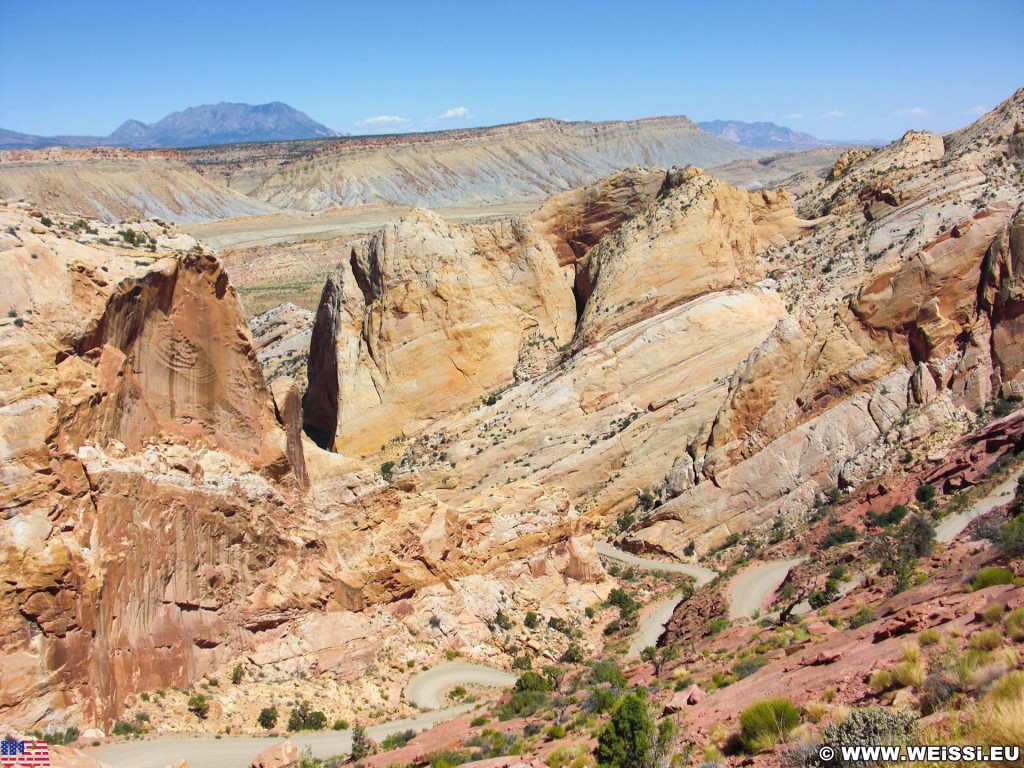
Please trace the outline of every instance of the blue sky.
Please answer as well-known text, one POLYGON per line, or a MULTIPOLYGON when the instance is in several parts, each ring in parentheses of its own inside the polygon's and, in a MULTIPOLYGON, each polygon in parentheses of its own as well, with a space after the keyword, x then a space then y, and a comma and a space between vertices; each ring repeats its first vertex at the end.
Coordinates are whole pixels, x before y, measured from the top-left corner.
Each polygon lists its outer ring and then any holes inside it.
POLYGON ((221 2, 0 0, 0 127, 35 134, 107 134, 129 117, 152 123, 169 112, 204 103, 284 101, 336 130, 358 133, 488 125, 542 117, 582 120, 628 119, 682 113, 696 120, 720 118, 774 121, 827 138, 893 138, 911 127, 940 131, 962 126, 1024 85, 1023 0, 747 2, 569 2, 521 0, 506 3, 369 0, 365 2, 221 2))

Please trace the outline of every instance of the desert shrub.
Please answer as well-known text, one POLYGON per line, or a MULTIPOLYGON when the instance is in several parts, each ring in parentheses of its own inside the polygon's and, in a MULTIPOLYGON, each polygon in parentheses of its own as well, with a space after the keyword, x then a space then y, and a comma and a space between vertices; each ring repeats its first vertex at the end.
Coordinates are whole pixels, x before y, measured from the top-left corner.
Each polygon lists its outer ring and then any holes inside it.
POLYGON ((511 694, 508 701, 497 708, 496 713, 499 719, 503 721, 519 717, 527 717, 533 715, 547 704, 547 693, 540 690, 514 690, 511 694))
POLYGON ((609 594, 608 603, 614 607, 618 607, 622 618, 626 618, 636 614, 640 607, 635 599, 621 588, 613 588, 609 594))
POLYGON ((976 650, 990 651, 995 649, 1002 645, 1002 633, 994 627, 974 632, 969 639, 968 648, 976 650))
POLYGON ((313 710, 310 704, 303 700, 300 704, 291 711, 287 727, 288 731, 321 730, 326 726, 326 716, 322 711, 313 710))
POLYGON ((901 505, 897 505, 890 510, 880 514, 868 511, 865 516, 869 523, 874 526, 886 528, 900 523, 909 512, 908 507, 901 505))
POLYGON ((1003 554, 1009 557, 1018 557, 1024 554, 1024 515, 1019 515, 1012 520, 1000 529, 996 542, 1003 554))
POLYGON ((983 621, 988 625, 994 625, 1000 623, 1005 611, 1004 606, 998 603, 993 603, 985 608, 981 615, 983 621))
POLYGON ((557 748, 548 756, 547 765, 551 768, 565 768, 576 761, 577 759, 586 757, 589 751, 586 745, 580 744, 574 744, 557 748))
POLYGON ((393 478, 396 463, 393 461, 388 461, 381 464, 380 471, 382 477, 385 481, 390 483, 393 478))
POLYGON ((242 666, 239 664, 234 667, 232 671, 231 680, 232 684, 237 685, 242 682, 244 672, 242 666))
POLYGON ((1004 617, 1004 625, 1008 634, 1013 640, 1018 641, 1024 640, 1024 607, 1020 608, 1016 608, 1004 617))
POLYGON ((187 705, 188 709, 194 714, 201 719, 205 719, 208 715, 210 706, 209 702, 204 694, 196 693, 189 698, 187 705))
POLYGON ((484 715, 480 715, 473 718, 470 723, 470 727, 479 727, 485 725, 490 722, 490 718, 484 715))
POLYGON ((353 729, 352 736, 351 756, 353 760, 357 762, 370 755, 373 748, 373 744, 366 732, 366 727, 360 724, 356 724, 353 729))
POLYGON ((619 692, 613 689, 607 688, 595 688, 582 703, 582 708, 584 711, 598 714, 603 712, 610 711, 614 708, 619 699, 619 692))
POLYGON ((786 698, 774 698, 758 702, 743 710, 740 716, 740 741, 744 749, 750 753, 756 753, 768 748, 786 737, 799 723, 799 713, 794 705, 786 698))
POLYGON ((709 622, 708 629, 709 634, 714 635, 729 627, 731 624, 730 620, 724 617, 718 617, 709 622))
POLYGON ((503 610, 498 609, 492 622, 492 625, 506 631, 511 630, 513 626, 511 619, 505 614, 503 610))
POLYGON ((520 676, 515 685, 515 691, 521 692, 534 691, 547 692, 552 690, 552 684, 549 679, 536 672, 529 671, 520 676))
POLYGON ((848 526, 842 526, 828 532, 822 540, 821 545, 821 549, 825 549, 851 542, 857 539, 857 534, 855 530, 848 526))
POLYGON ((613 713, 609 721, 600 732, 596 754, 598 763, 609 768, 645 768, 656 747, 656 738, 654 724, 650 716, 643 696, 639 694, 630 694, 624 697, 613 713))
POLYGON ((595 663, 591 671, 591 681, 597 684, 606 683, 610 683, 612 686, 622 688, 626 686, 627 680, 625 676, 614 661, 608 660, 603 660, 595 663))
POLYGON ((383 751, 389 751, 403 747, 409 743, 416 735, 416 731, 412 729, 389 734, 380 742, 380 749, 383 751))
POLYGON ((813 590, 807 599, 811 608, 815 610, 822 608, 835 600, 839 594, 838 582, 833 578, 827 578, 824 588, 813 590))
POLYGON ((565 737, 566 731, 564 727, 560 724, 556 724, 547 729, 546 735, 548 739, 553 740, 559 739, 565 737))
POLYGON ((540 624, 540 617, 535 611, 529 610, 524 618, 524 623, 527 628, 536 629, 540 624))
POLYGON ((263 728, 269 730, 275 727, 277 723, 279 715, 275 706, 261 709, 257 721, 258 725, 263 728))
POLYGON ((781 768, 817 768, 821 761, 817 753, 822 745, 820 741, 816 739, 797 740, 787 744, 780 753, 779 759, 781 768))
POLYGON ((928 675, 920 686, 920 705, 923 714, 928 715, 942 708, 956 694, 963 691, 963 686, 957 678, 945 672, 940 671, 928 675))
POLYGON ((918 502, 922 503, 928 510, 934 507, 937 490, 933 485, 925 483, 919 486, 916 491, 915 496, 918 502))
POLYGON ((117 721, 112 728, 112 734, 120 736, 127 736, 140 734, 144 732, 144 727, 140 724, 133 722, 121 721, 117 721))
POLYGON ((1000 567, 987 567, 981 569, 975 574, 970 583, 971 591, 977 591, 992 586, 999 585, 1012 584, 1014 577, 1013 572, 1006 568, 1000 567))
POLYGON ((820 723, 828 712, 828 708, 826 704, 822 702, 811 702, 803 707, 805 717, 813 723, 820 723))
POLYGON ((332 730, 338 731, 343 730, 348 730, 350 726, 349 722, 345 719, 336 719, 332 726, 332 730))
POLYGON ((923 666, 918 662, 905 661, 898 664, 893 668, 892 673, 893 680, 901 687, 918 687, 923 683, 925 676, 925 671, 923 666))
POLYGON ((851 629, 859 628, 875 620, 875 613, 869 606, 864 606, 859 609, 857 613, 852 616, 849 621, 849 625, 851 629))
POLYGON ((898 535, 900 539, 900 553, 904 558, 913 557, 917 558, 927 556, 932 553, 936 536, 934 527, 929 519, 919 514, 913 514, 898 528, 898 535))
POLYGON ((732 671, 737 679, 742 679, 752 674, 769 663, 768 659, 762 656, 752 656, 739 661, 733 666, 732 671))
MULTIPOLYGON (((902 745, 919 743, 917 717, 910 711, 884 708, 859 708, 853 710, 840 722, 830 724, 823 729, 821 741, 840 752, 841 746, 902 745)), ((826 764, 832 766, 853 766, 838 759, 826 764)))
POLYGON ((563 653, 559 659, 564 663, 577 664, 583 661, 584 655, 581 647, 575 643, 571 643, 563 653))

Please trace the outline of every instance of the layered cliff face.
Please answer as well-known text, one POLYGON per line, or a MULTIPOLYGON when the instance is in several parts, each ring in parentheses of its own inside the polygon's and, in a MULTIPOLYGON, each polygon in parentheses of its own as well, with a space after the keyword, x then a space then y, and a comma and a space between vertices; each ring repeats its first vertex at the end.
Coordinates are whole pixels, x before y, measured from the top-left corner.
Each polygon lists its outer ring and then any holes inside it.
POLYGON ((1015 296, 1022 195, 1020 169, 1010 148, 1014 127, 1024 109, 1024 91, 1020 93, 974 125, 945 137, 914 133, 874 153, 841 158, 830 182, 800 202, 805 215, 827 215, 827 221, 811 236, 779 255, 786 270, 773 273, 790 305, 790 314, 732 377, 729 396, 704 437, 691 443, 682 461, 690 474, 682 486, 667 481, 661 490, 666 502, 630 537, 635 546, 679 553, 691 542, 706 548, 730 533, 761 524, 778 512, 802 512, 815 496, 836 487, 850 487, 874 476, 908 449, 936 449, 971 426, 977 411, 995 396, 1015 396, 1020 390, 1020 336, 1016 322, 1015 296))
POLYGON ((15 212, 3 211, 1 305, 9 309, 0 332, 2 495, 3 606, 2 635, 6 670, 0 706, 10 717, 32 720, 52 710, 100 718, 115 711, 124 693, 149 684, 182 684, 223 657, 239 627, 237 602, 291 544, 277 529, 294 483, 283 434, 228 279, 215 258, 199 254, 142 256, 86 246, 56 236, 15 212))
POLYGON ((795 202, 785 191, 747 194, 692 168, 668 172, 635 170, 556 198, 531 216, 485 227, 456 227, 419 211, 354 252, 326 291, 320 314, 324 332, 314 342, 306 426, 326 426, 324 444, 365 454, 386 443, 411 439, 410 445, 378 454, 397 461, 396 478, 457 507, 473 506, 483 496, 501 494, 510 510, 530 508, 516 493, 525 484, 562 492, 587 515, 602 519, 629 510, 646 487, 662 502, 629 530, 627 545, 681 555, 692 543, 701 550, 781 513, 801 513, 822 493, 868 480, 909 449, 929 450, 959 435, 991 397, 1017 394, 1021 372, 1018 286, 1021 182, 1012 140, 1024 97, 1020 92, 988 118, 947 137, 912 132, 888 147, 843 155, 827 182, 795 202), (523 277, 513 293, 494 277, 503 268, 523 277), (448 290, 443 281, 463 281, 464 292, 448 290))
POLYGON ((0 305, 9 311, 0 321, 0 570, 3 574, 0 650, 5 672, 0 689, 0 717, 23 726, 109 725, 141 691, 190 684, 242 661, 331 676, 335 683, 356 680, 383 652, 427 656, 441 651, 426 633, 431 615, 451 617, 446 638, 497 654, 486 625, 509 595, 576 612, 608 591, 592 550, 580 538, 579 515, 564 494, 537 487, 520 490, 532 512, 509 516, 495 497, 463 510, 388 484, 361 462, 323 452, 302 437, 300 391, 284 376, 268 388, 234 291, 219 261, 201 252, 89 245, 64 221, 42 223, 16 207, 0 207, 0 263, 7 278, 0 288, 0 305))

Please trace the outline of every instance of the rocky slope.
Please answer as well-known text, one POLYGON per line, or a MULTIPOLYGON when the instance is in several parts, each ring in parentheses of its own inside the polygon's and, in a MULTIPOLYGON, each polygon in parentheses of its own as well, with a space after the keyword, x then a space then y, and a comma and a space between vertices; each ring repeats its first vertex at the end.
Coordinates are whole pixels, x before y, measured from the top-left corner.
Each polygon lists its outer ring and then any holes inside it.
POLYGON ((626 122, 582 123, 542 120, 489 128, 379 137, 356 137, 320 142, 295 142, 283 145, 243 146, 188 151, 189 162, 203 174, 253 198, 282 208, 315 211, 339 205, 398 204, 434 207, 539 199, 580 185, 633 164, 656 165, 691 163, 714 165, 756 155, 756 151, 742 148, 705 132, 684 117, 665 117, 626 122))
POLYGON ((786 192, 743 193, 693 168, 665 173, 635 169, 555 200, 533 215, 485 225, 459 227, 419 210, 344 256, 336 276, 328 281, 314 327, 305 412, 307 431, 342 453, 398 458, 396 476, 457 505, 486 490, 517 506, 516 489, 526 482, 563 492, 580 508, 602 519, 635 506, 640 489, 651 488, 659 503, 628 534, 630 546, 681 555, 693 544, 700 552, 779 513, 800 513, 825 491, 858 483, 887 467, 904 448, 955 437, 994 395, 1012 396, 1020 386, 1019 338, 1014 317, 1022 187, 1016 135, 1024 94, 1018 93, 990 117, 947 137, 910 133, 886 149, 848 151, 827 180, 795 203, 786 192), (415 438, 402 454, 381 444, 415 438))
POLYGON ((118 149, 69 149, 56 148, 36 151, 0 151, 0 198, 28 200, 50 212, 94 218, 113 224, 125 220, 159 218, 172 222, 189 222, 273 213, 277 210, 272 206, 246 197, 202 177, 183 162, 183 156, 174 151, 146 152, 118 149))
POLYGON ((535 605, 573 616, 607 591, 604 575, 565 495, 524 488, 534 501, 533 513, 513 517, 484 500, 462 509, 392 486, 362 463, 322 452, 302 437, 299 391, 285 378, 266 384, 234 290, 218 260, 155 222, 131 222, 132 231, 146 233, 115 247, 104 225, 46 216, 17 205, 0 207, 0 262, 7 277, 0 291, 0 420, 2 604, 0 643, 5 672, 0 691, 0 718, 23 727, 110 725, 144 691, 188 686, 241 664, 263 674, 266 683, 215 710, 211 722, 251 727, 255 697, 291 685, 297 676, 320 675, 309 689, 330 690, 337 716, 352 716, 367 701, 384 711, 408 712, 399 697, 403 676, 416 661, 428 663, 452 648, 470 647, 478 659, 509 660, 487 627, 500 606, 535 605), (400 670, 393 682, 370 687, 359 679, 371 665, 388 660, 400 670))

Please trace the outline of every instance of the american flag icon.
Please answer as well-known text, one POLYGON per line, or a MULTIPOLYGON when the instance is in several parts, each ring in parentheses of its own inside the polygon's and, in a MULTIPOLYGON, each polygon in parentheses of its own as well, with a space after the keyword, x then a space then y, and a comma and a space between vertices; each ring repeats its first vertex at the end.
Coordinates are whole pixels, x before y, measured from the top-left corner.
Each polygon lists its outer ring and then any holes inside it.
POLYGON ((40 767, 49 768, 51 765, 48 746, 47 742, 40 740, 31 740, 19 741, 11 739, 0 741, 0 766, 21 768, 26 767, 40 767))

